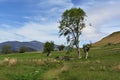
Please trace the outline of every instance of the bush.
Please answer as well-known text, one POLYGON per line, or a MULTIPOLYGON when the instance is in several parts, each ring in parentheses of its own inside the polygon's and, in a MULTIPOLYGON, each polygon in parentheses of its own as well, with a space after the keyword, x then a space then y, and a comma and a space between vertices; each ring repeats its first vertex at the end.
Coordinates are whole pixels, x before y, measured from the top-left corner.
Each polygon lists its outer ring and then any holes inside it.
POLYGON ((45 52, 49 53, 46 55, 49 56, 52 50, 53 52, 54 50, 54 42, 50 41, 52 42, 46 42, 44 45, 44 51, 42 52, 47 53, 45 52))
POLYGON ((2 47, 2 51, 1 52, 5 54, 11 53, 12 51, 11 50, 11 46, 9 45, 3 45, 2 47))
POLYGON ((19 53, 23 53, 26 52, 26 48, 27 47, 24 46, 20 47, 19 52, 19 53))

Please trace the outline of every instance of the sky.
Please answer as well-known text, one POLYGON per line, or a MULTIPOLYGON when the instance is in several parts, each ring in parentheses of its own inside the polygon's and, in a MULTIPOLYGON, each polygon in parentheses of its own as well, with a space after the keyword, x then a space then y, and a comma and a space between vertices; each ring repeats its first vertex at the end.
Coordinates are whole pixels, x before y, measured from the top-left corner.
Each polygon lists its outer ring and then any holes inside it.
POLYGON ((66 46, 66 41, 65 37, 59 37, 59 28, 58 30, 59 23, 58 23, 61 18, 62 13, 67 9, 69 9, 74 8, 74 7, 83 9, 86 13, 87 17, 86 16, 87 22, 86 24, 92 24, 92 26, 86 25, 86 27, 82 30, 82 34, 80 37, 80 45, 81 47, 83 43, 84 44, 91 42, 93 43, 112 33, 112 32, 119 31, 120 31, 120 9, 119 11, 120 5, 120 0, 0 0, 0 42, 11 41, 32 41, 34 40, 43 42, 50 41, 54 41, 56 45, 57 44, 65 44, 66 46))

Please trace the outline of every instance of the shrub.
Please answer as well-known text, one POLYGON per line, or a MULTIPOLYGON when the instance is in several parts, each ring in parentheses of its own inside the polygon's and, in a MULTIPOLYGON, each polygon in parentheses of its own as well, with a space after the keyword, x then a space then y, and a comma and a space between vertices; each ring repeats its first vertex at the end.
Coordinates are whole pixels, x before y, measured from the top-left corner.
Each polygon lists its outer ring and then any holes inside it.
POLYGON ((49 56, 52 50, 53 52, 54 50, 54 42, 52 41, 50 42, 46 42, 44 45, 44 51, 42 52, 47 53, 45 52, 49 53, 46 55, 49 56))
POLYGON ((23 53, 26 52, 26 48, 27 47, 24 46, 20 47, 19 52, 19 53, 23 53))
POLYGON ((11 46, 9 45, 3 45, 2 47, 2 51, 1 52, 5 54, 11 53, 12 51, 11 50, 11 46))

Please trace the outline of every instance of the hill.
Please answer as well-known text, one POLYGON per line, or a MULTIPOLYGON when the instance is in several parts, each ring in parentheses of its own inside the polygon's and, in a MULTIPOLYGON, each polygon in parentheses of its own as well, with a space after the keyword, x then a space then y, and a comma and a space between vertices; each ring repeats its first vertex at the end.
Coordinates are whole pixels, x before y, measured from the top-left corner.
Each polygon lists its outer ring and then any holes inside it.
POLYGON ((14 41, 8 41, 6 42, 0 43, 0 49, 1 49, 3 45, 7 45, 11 46, 11 49, 15 51, 18 51, 20 47, 25 46, 27 47, 28 51, 31 50, 35 51, 39 51, 43 49, 43 47, 44 43, 37 41, 24 42, 14 41))
POLYGON ((93 44, 93 46, 101 46, 109 44, 116 44, 120 43, 120 31, 116 31, 118 32, 115 32, 105 37, 99 41, 93 44))

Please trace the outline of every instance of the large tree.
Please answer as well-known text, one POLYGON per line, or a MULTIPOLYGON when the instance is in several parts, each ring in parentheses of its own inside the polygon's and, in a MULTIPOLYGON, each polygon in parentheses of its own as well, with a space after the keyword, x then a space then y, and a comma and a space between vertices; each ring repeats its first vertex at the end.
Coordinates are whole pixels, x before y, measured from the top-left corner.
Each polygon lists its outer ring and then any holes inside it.
POLYGON ((78 58, 81 58, 79 46, 79 41, 80 43, 79 38, 80 36, 83 28, 85 27, 85 21, 86 13, 80 8, 72 8, 70 9, 65 11, 62 15, 62 17, 59 23, 60 23, 59 30, 60 36, 62 36, 62 35, 66 37, 67 41, 69 44, 70 45, 75 46, 77 50, 78 56, 78 58))

